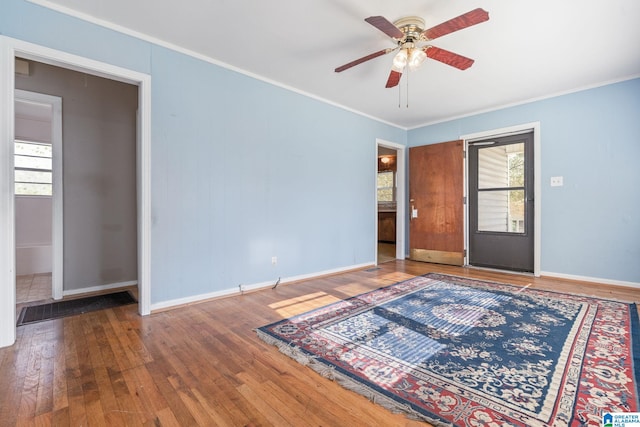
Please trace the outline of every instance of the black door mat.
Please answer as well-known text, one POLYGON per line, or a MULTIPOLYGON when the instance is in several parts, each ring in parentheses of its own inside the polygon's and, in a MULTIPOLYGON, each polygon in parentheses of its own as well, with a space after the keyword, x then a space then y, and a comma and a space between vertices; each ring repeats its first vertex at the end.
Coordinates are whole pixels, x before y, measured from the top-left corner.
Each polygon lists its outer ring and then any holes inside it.
POLYGON ((17 326, 80 314, 129 304, 138 303, 128 290, 114 293, 87 297, 32 306, 22 308, 20 315, 18 319, 17 326))

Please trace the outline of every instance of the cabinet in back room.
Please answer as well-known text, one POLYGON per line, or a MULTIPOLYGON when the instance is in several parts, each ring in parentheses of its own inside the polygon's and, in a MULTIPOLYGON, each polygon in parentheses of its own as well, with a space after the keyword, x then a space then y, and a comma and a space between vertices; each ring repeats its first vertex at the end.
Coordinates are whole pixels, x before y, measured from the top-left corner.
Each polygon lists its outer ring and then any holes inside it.
POLYGON ((392 212, 378 211, 378 241, 381 242, 395 243, 396 239, 396 212, 392 212))

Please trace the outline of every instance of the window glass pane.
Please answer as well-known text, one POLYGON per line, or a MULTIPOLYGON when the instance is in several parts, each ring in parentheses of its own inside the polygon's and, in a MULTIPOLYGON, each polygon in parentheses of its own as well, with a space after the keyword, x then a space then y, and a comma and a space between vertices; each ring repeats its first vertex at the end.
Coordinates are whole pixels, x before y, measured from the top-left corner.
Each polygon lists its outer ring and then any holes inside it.
POLYGON ((32 143, 28 142, 17 141, 15 144, 15 154, 20 155, 36 157, 45 157, 52 158, 52 146, 49 144, 32 143))
POLYGON ((525 233, 524 202, 524 190, 505 190, 503 191, 482 191, 478 193, 478 231, 525 233))
POLYGON ((524 165, 524 144, 513 144, 520 146, 521 150, 517 152, 509 153, 508 162, 509 160, 509 187, 524 187, 524 178, 525 174, 524 165))
POLYGON ((391 202, 395 201, 394 194, 395 181, 394 178, 394 171, 386 171, 384 172, 379 172, 377 175, 378 201, 381 202, 391 202))
POLYGON ((385 189, 379 189, 377 190, 378 194, 378 201, 381 202, 390 202, 394 201, 393 198, 393 189, 387 188, 383 188, 385 189))
POLYGON ((15 158, 15 167, 18 168, 34 169, 51 170, 52 168, 52 158, 29 157, 16 155, 15 158))
POLYGON ((15 195, 31 195, 52 196, 52 148, 51 144, 17 140, 14 145, 15 149, 14 163, 15 165, 15 195))
POLYGON ((15 170, 15 182, 40 183, 52 183, 52 172, 41 172, 22 170, 15 170))
POLYGON ((394 174, 391 170, 387 172, 379 172, 377 176, 377 187, 380 188, 387 188, 394 187, 394 174))
POLYGON ((524 186, 524 143, 517 143, 502 146, 482 148, 478 150, 478 189, 503 188, 524 186))
POLYGON ((45 184, 23 183, 15 183, 15 195, 28 195, 51 196, 52 194, 52 184, 45 184))

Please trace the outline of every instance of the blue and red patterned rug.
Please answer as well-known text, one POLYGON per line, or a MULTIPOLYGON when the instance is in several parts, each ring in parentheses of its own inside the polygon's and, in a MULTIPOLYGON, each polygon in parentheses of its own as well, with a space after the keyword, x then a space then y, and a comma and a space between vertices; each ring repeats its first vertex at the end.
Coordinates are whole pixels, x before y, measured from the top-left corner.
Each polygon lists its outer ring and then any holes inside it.
POLYGON ((257 329, 259 336, 299 362, 390 409, 436 425, 473 426, 570 426, 600 425, 604 412, 640 412, 640 335, 637 310, 634 304, 518 287, 510 285, 431 273, 357 296, 257 329))

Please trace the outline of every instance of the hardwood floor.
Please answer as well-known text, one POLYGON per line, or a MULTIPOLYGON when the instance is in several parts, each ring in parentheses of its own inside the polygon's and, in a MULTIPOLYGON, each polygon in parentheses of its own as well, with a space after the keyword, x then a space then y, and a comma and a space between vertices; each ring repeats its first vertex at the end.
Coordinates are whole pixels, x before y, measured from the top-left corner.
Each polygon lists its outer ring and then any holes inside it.
POLYGON ((378 258, 377 260, 378 264, 385 263, 385 262, 394 261, 396 258, 396 246, 394 243, 378 242, 378 258))
POLYGON ((571 292, 629 301, 640 301, 640 290, 596 284, 403 261, 381 264, 378 269, 361 270, 201 303, 140 317, 133 305, 19 327, 15 346, 0 349, 0 426, 22 425, 91 426, 95 425, 206 426, 321 426, 415 426, 424 424, 390 412, 295 362, 258 338, 253 328, 351 296, 421 274, 434 271, 565 292, 571 292))

